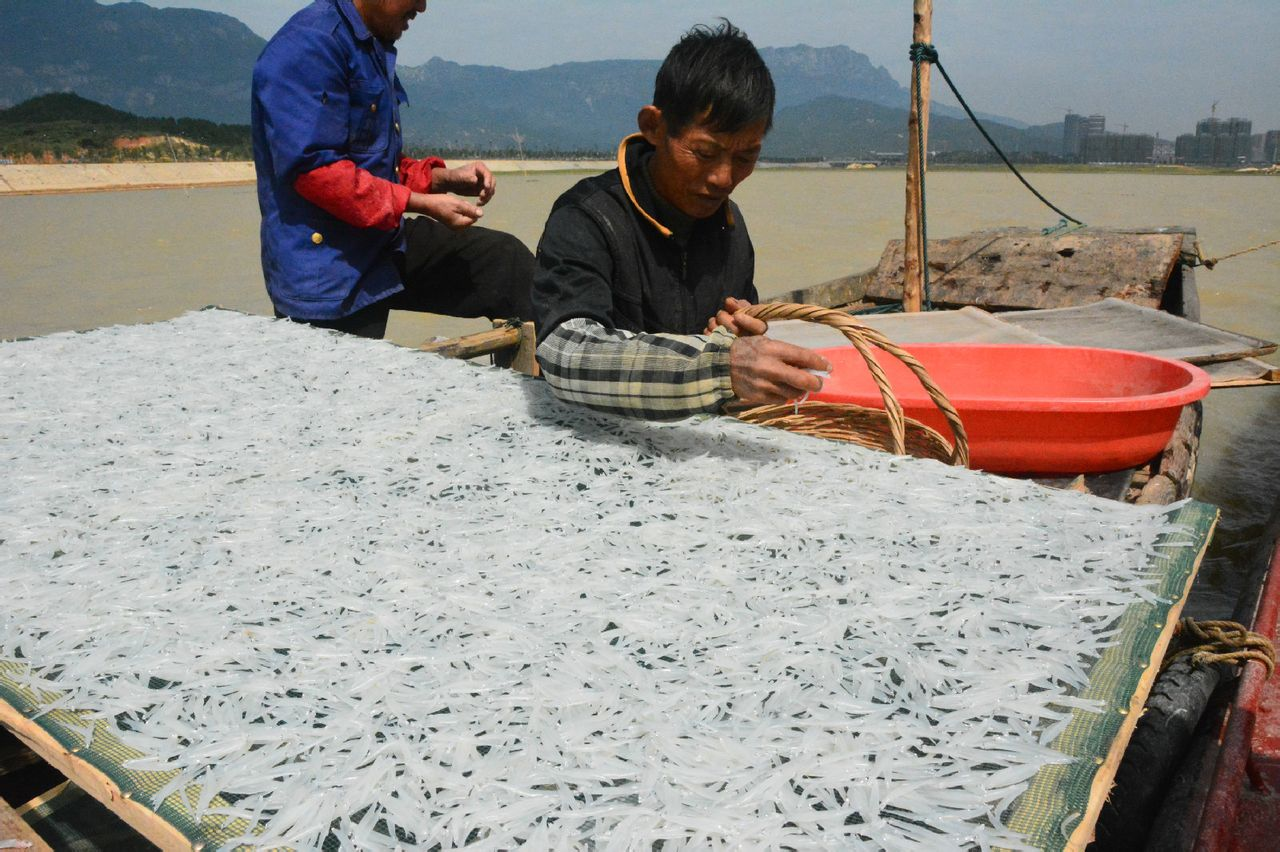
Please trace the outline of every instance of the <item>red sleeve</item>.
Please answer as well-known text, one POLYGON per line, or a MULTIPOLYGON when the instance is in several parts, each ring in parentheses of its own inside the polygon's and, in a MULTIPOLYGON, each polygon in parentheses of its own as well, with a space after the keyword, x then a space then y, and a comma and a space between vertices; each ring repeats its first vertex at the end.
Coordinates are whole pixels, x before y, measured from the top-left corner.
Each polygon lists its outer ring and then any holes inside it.
POLYGON ((422 193, 430 193, 432 183, 432 170, 437 167, 446 168, 445 160, 437 157, 429 157, 421 160, 417 160, 407 157, 402 157, 399 164, 399 172, 400 182, 415 192, 422 193))
POLYGON ((411 193, 410 187, 379 178, 367 171, 356 167, 351 160, 341 160, 299 175, 294 184, 295 190, 305 199, 346 223, 358 227, 391 231, 397 228, 407 207, 411 193))

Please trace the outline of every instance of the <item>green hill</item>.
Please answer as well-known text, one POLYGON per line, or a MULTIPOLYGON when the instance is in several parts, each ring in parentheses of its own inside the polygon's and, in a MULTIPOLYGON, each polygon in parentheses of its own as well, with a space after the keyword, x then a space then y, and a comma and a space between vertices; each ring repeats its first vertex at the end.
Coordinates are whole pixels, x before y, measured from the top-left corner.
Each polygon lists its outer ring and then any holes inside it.
POLYGON ((0 157, 20 162, 160 160, 246 160, 252 157, 250 127, 243 125, 224 125, 200 119, 140 117, 69 93, 57 93, 36 97, 0 112, 0 157))

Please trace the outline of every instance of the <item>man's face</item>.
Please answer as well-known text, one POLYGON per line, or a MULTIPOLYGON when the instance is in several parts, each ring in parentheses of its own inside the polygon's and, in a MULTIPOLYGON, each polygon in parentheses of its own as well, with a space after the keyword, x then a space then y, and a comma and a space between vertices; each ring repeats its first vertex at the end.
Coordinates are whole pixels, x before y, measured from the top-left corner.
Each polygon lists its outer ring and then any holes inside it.
POLYGON ((355 5, 366 25, 374 36, 387 43, 394 43, 406 31, 410 23, 417 14, 425 11, 426 0, 355 0, 355 5))
POLYGON ((647 106, 640 113, 640 131, 656 150, 650 165, 650 174, 656 190, 668 202, 687 215, 698 219, 710 217, 718 211, 736 187, 752 173, 759 157, 766 130, 765 120, 732 133, 715 130, 696 120, 677 135, 671 134, 657 107, 647 106))

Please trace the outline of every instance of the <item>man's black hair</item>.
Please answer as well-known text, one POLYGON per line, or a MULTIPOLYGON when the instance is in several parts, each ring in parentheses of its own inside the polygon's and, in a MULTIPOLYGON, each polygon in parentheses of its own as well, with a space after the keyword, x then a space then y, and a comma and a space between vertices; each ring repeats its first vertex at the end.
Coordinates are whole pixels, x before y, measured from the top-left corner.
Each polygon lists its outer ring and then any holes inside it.
POLYGON ((744 33, 722 17, 719 26, 699 25, 687 32, 668 54, 656 77, 653 104, 661 110, 667 122, 668 132, 677 135, 695 121, 702 120, 714 131, 733 133, 764 120, 766 132, 772 125, 776 92, 770 72, 754 46, 744 33))

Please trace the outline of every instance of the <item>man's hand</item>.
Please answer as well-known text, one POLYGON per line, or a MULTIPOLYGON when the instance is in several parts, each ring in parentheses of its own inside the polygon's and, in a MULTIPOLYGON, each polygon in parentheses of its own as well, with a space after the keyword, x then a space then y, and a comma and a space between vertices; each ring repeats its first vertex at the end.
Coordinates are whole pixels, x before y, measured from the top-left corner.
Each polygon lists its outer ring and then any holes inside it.
POLYGON ((709 320, 704 333, 710 334, 718 327, 723 327, 738 336, 750 336, 763 335, 767 330, 767 323, 763 320, 744 313, 746 309, 752 306, 750 302, 732 297, 725 298, 724 306, 716 315, 709 320))
POLYGON ((462 230, 473 224, 483 216, 483 210, 478 206, 454 195, 412 193, 406 208, 408 212, 423 214, 455 230, 462 230))
POLYGON ((755 404, 780 404, 820 390, 823 380, 808 370, 829 372, 831 367, 827 360, 812 350, 762 336, 745 336, 735 341, 730 348, 730 370, 733 390, 737 398, 743 402, 755 404))
POLYGON ((432 170, 431 193, 454 193, 460 195, 477 197, 479 206, 485 205, 494 196, 496 189, 496 178, 483 162, 477 161, 455 168, 437 168, 432 170))

